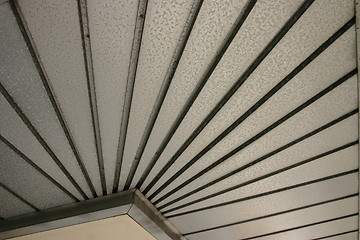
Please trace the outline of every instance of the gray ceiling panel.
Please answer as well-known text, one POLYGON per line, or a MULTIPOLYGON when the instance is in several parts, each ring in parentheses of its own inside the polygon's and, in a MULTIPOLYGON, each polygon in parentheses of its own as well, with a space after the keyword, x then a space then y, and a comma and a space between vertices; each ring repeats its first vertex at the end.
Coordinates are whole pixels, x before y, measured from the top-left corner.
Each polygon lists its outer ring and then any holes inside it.
MULTIPOLYGON (((272 194, 257 198, 207 210, 180 216, 172 217, 169 220, 182 232, 191 232, 217 226, 224 224, 224 219, 226 219, 226 223, 231 223, 254 218, 308 205, 357 193, 357 184, 352 181, 357 178, 356 174, 351 174, 349 175, 332 179, 314 184, 292 189, 274 194, 272 194), (242 209, 241 214, 233 209, 242 209), (215 218, 208 216, 218 216, 215 218)), ((191 208, 184 208, 180 210, 172 212, 171 214, 181 213, 191 208)), ((170 214, 164 216, 170 216, 170 214)), ((210 204, 205 205, 209 206, 210 204)))
POLYGON ((119 190, 123 189, 131 166, 136 154, 144 132, 147 126, 147 123, 161 87, 163 83, 166 73, 182 31, 191 9, 193 1, 184 0, 178 1, 173 1, 162 0, 160 1, 148 1, 144 30, 135 82, 128 127, 126 142, 123 161, 123 167, 121 170, 119 190))
MULTIPOLYGON (((202 133, 195 139, 193 143, 178 159, 174 165, 154 187, 154 190, 160 186, 182 166, 201 150, 238 118, 299 64, 341 27, 353 16, 353 5, 346 1, 342 1, 341 11, 338 14, 338 1, 316 1, 294 26, 278 45, 274 49, 254 73, 234 95, 208 125, 202 133), (322 23, 313 18, 313 14, 321 15, 322 23), (287 57, 293 61, 282 61, 278 56, 287 57), (328 14, 332 11, 335 14, 328 14), (314 32, 319 32, 315 36, 314 32), (333 24, 328 25, 329 21, 333 24)), ((222 92, 214 93, 210 93, 206 95, 199 95, 198 104, 195 104, 187 116, 189 121, 184 120, 181 127, 177 132, 188 137, 193 130, 193 126, 199 125, 193 120, 198 119, 202 120, 208 112, 204 112, 204 116, 199 114, 205 106, 215 105, 218 100, 214 101, 217 95, 219 100, 225 93, 226 89, 222 92)), ((252 121, 252 126, 248 126, 247 131, 242 131, 243 134, 253 134, 257 131, 256 126, 262 127, 252 121)), ((354 62, 354 58, 350 58, 343 66, 346 75, 346 68, 351 70, 355 67, 354 62), (351 62, 349 67, 347 63, 351 62)), ((281 116, 275 112, 266 117, 256 118, 260 120, 272 122, 272 115, 275 119, 281 116)), ((349 44, 350 50, 355 51, 355 45, 351 33, 348 37, 353 42, 349 44)), ((184 141, 176 135, 175 139, 182 141, 176 144, 178 148, 184 141)), ((173 153, 163 156, 169 160, 173 153)), ((294 96, 290 92, 287 96, 294 96)), ((334 77, 333 81, 338 80, 334 77)), ((211 89, 220 89, 212 87, 211 89)), ((158 168, 153 170, 157 172, 158 168)))
POLYGON ((4 188, 0 187, 0 207, 1 205, 0 211, 0 215, 2 218, 6 218, 18 215, 29 213, 35 211, 31 207, 27 205, 23 202, 7 191, 4 188))
POLYGON ((51 1, 0 0, 0 219, 49 208, 136 188, 188 239, 287 239, 358 239, 359 147, 359 89, 358 78, 359 20, 355 13, 357 0, 275 0, 271 1, 249 0, 234 1, 172 0, 113 0, 104 2, 99 0, 51 1))
MULTIPOLYGON (((357 197, 351 198, 318 206, 280 215, 249 222, 233 226, 200 233, 187 235, 188 239, 222 239, 226 240, 235 239, 244 239, 250 237, 292 228, 322 221, 348 215, 357 212, 357 197)), ((315 228, 312 236, 321 236, 321 233, 316 233, 315 228)), ((347 230, 351 229, 351 226, 345 226, 343 230, 347 230)), ((304 239, 310 239, 305 236, 300 236, 304 239)), ((294 240, 299 238, 290 238, 294 240)), ((355 219, 351 220, 356 223, 355 219)))
MULTIPOLYGON (((204 181, 195 185, 200 186, 206 182, 208 182, 225 173, 229 172, 228 169, 233 169, 241 166, 248 162, 249 160, 258 158, 265 154, 282 146, 327 123, 356 108, 357 103, 354 100, 357 92, 353 85, 356 84, 356 78, 352 78, 335 89, 276 128, 271 131, 251 145, 243 149, 230 158, 226 160, 220 165, 212 171, 207 174, 208 178, 204 181), (239 157, 244 160, 239 162, 239 157), (348 97, 350 93, 353 97, 348 97)), ((267 116, 271 117, 266 113, 257 116, 251 119, 251 117, 245 121, 216 146, 197 162, 192 166, 195 166, 184 173, 184 178, 180 178, 172 184, 168 186, 169 190, 178 185, 184 182, 184 179, 188 179, 198 173, 198 169, 204 169, 211 164, 216 161, 229 152, 271 125, 267 123, 267 116)), ((356 140, 357 134, 350 129, 356 124, 356 117, 353 117, 353 121, 348 125, 349 133, 353 135, 343 135, 344 139, 339 138, 331 142, 336 147, 349 142, 356 140)), ((277 117, 279 119, 290 111, 288 111, 277 117)), ((323 149, 323 151, 330 150, 332 147, 328 149, 323 149)), ((314 146, 314 149, 322 149, 314 146)), ((258 110, 261 112, 265 108, 258 110)), ((277 121, 276 117, 273 122, 277 121)), ((341 133, 340 129, 337 133, 341 133)))
POLYGON ((108 193, 112 191, 119 140, 119 137, 126 85, 135 23, 135 19, 138 5, 137 1, 127 1, 117 0, 104 2, 96 0, 88 1, 89 24, 91 36, 91 42, 97 99, 103 151, 107 189, 108 193))
MULTIPOLYGON (((156 175, 159 170, 181 145, 216 103, 226 92, 256 57, 267 44, 267 40, 271 39, 298 7, 301 2, 293 1, 275 1, 275 4, 270 4, 266 1, 260 1, 255 6, 253 10, 249 15, 236 37, 211 77, 198 97, 193 106, 189 111, 179 128, 158 161, 159 162, 148 179, 147 183, 156 175), (263 27, 260 29, 252 27, 255 22, 263 27), (256 42, 256 45, 252 44, 256 42)), ((179 115, 175 112, 165 112, 165 109, 181 109, 185 104, 184 100, 179 100, 177 96, 180 95, 184 98, 188 96, 193 89, 199 78, 200 74, 205 74, 206 67, 204 65, 201 70, 202 62, 199 62, 201 71, 195 70, 188 78, 186 73, 178 75, 180 87, 175 85, 171 93, 168 97, 169 107, 164 106, 164 112, 162 116, 168 123, 162 122, 161 128, 170 124, 168 116, 179 115), (183 82, 187 83, 190 87, 185 87, 183 82), (183 76, 187 78, 182 80, 183 76), (182 103, 180 107, 178 102, 182 103), (185 89, 187 92, 183 93, 185 89)), ((213 135, 205 142, 197 142, 196 144, 199 148, 206 145, 209 139, 217 135, 213 135)), ((192 58, 186 66, 186 69, 193 65, 192 58)), ((203 51, 207 51, 208 46, 204 46, 203 51)), ((160 186, 164 181, 160 181, 156 186, 160 186)), ((210 54, 208 62, 214 57, 210 54)), ((225 36, 218 40, 224 41, 225 36)), ((201 45, 197 44, 195 50, 201 45)), ((207 26, 205 21, 202 26, 207 26)), ((168 173, 167 176, 174 172, 168 173)), ((162 178, 167 180, 167 177, 162 178)))
MULTIPOLYGON (((313 154, 308 157, 312 157, 324 152, 331 150, 340 146, 356 140, 356 137, 350 135, 355 135, 351 129, 352 124, 358 120, 354 117, 338 124, 340 125, 335 128, 328 130, 328 133, 323 135, 319 140, 325 141, 323 146, 317 146, 320 150, 317 154, 313 154), (345 138, 344 142, 339 144, 335 144, 332 142, 326 144, 326 139, 333 139, 344 133, 345 133, 350 137, 345 138), (329 147, 323 150, 324 146, 329 147)), ((192 209, 205 206, 212 204, 230 200, 239 198, 244 195, 251 194, 251 192, 263 191, 273 188, 272 183, 269 187, 267 184, 263 185, 259 182, 265 183, 267 182, 265 178, 264 180, 248 185, 243 188, 239 188, 233 191, 227 193, 191 206, 192 209), (245 190, 251 191, 249 193, 245 190)), ((193 195, 188 198, 176 203, 173 207, 179 206, 184 203, 198 199, 201 197, 209 195, 236 185, 246 181, 247 180, 251 180, 257 177, 256 172, 249 170, 251 173, 249 177, 249 173, 242 175, 242 173, 237 174, 230 178, 216 184, 206 190, 193 195)), ((357 154, 351 153, 353 154, 348 155, 348 163, 357 168, 357 162, 356 160, 357 154)), ((303 172, 299 172, 299 177, 307 178, 307 172, 303 172)), ((329 166, 328 170, 332 171, 333 174, 340 173, 336 168, 330 170, 331 166, 329 166)), ((287 183, 288 179, 285 181, 280 178, 278 183, 287 183)), ((198 182, 194 182, 193 185, 202 186, 202 184, 198 182)), ((296 161, 301 161, 308 158, 301 158, 296 161)), ((306 168, 309 163, 302 166, 306 168)), ((287 172, 283 172, 283 176, 287 174, 287 172)), ((320 159, 316 161, 322 160, 327 161, 323 159, 320 159)), ((337 157, 333 160, 336 161, 337 157)), ((276 178, 276 174, 274 177, 276 178)), ((287 184, 291 185, 290 183, 287 184)))
MULTIPOLYGON (((267 240, 277 240, 298 239, 303 240, 321 238, 321 237, 339 233, 340 232, 349 231, 354 230, 357 226, 357 216, 352 217, 327 223, 317 225, 305 228, 292 231, 289 231, 285 233, 276 234, 268 237, 262 237, 256 239, 267 240)), ((339 238, 342 239, 348 239, 346 238, 339 238)), ((354 239, 353 237, 349 239, 354 239)))
POLYGON ((58 206, 73 202, 73 200, 37 171, 33 167, 27 163, 16 153, 3 143, 0 141, 0 156, 1 160, 0 165, 0 182, 7 186, 11 186, 11 189, 37 207, 37 208, 42 209, 58 206))
MULTIPOLYGON (((198 82, 217 52, 231 28, 231 26, 242 13, 241 9, 245 7, 246 1, 231 1, 216 2, 218 1, 204 1, 189 38, 170 86, 159 115, 154 127, 157 131, 152 131, 149 141, 144 152, 142 165, 140 162, 139 170, 135 179, 136 181, 148 165, 148 159, 152 158, 160 144, 188 98, 198 82), (223 10, 229 6, 229 12, 223 10)), ((154 174, 152 172, 147 180, 151 179, 154 174)))
POLYGON ((24 113, 31 123, 40 134, 63 164, 78 182, 86 192, 90 195, 87 185, 74 156, 48 97, 39 75, 24 41, 19 30, 15 19, 8 4, 4 4, 1 8, 3 13, 0 15, 8 20, 1 21, 3 35, 4 39, 1 43, 1 82, 17 104, 24 113))
POLYGON ((79 192, 75 188, 68 179, 63 173, 41 145, 32 134, 31 132, 21 120, 20 118, 8 103, 4 97, 0 94, 0 110, 2 114, 0 114, 0 132, 1 136, 14 145, 24 154, 29 158, 36 164, 55 179, 63 186, 74 195, 79 199, 83 199, 79 192))
MULTIPOLYGON (((68 125, 69 130, 80 153, 80 157, 84 162, 91 179, 98 193, 101 193, 99 170, 95 148, 94 136, 93 132, 86 77, 79 21, 78 10, 76 1, 18 1, 21 10, 34 42, 40 58, 48 76, 48 80, 60 105, 61 110, 68 125)), ((75 159, 71 162, 77 163, 70 148, 57 144, 58 149, 54 143, 54 150, 58 151, 65 159, 75 159)), ((65 138, 62 142, 68 142, 65 138)), ((50 138, 47 142, 52 143, 50 138)))

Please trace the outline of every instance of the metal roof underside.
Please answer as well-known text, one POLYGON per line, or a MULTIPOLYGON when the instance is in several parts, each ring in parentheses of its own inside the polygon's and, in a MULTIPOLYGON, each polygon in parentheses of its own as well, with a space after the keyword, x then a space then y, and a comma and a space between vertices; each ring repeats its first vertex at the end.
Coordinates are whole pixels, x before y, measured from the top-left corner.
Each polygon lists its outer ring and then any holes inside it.
POLYGON ((358 99, 355 8, 354 0, 142 0, 77 0, 50 1, 46 0, 0 1, 0 225, 4 219, 134 188, 139 189, 188 240, 285 239, 358 239, 358 99))

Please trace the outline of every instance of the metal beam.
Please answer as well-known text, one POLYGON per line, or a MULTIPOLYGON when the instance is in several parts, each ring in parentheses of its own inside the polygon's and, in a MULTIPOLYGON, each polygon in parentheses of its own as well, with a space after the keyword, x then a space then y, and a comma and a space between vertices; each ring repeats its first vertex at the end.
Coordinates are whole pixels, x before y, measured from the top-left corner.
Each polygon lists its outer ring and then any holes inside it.
POLYGON ((140 51, 141 46, 145 20, 148 0, 139 0, 135 28, 130 60, 128 72, 126 89, 124 102, 122 112, 121 124, 119 138, 114 179, 113 186, 113 193, 117 192, 118 190, 119 183, 124 151, 126 139, 131 106, 134 87, 140 51))
POLYGON ((104 168, 103 152, 102 151, 101 137, 97 104, 95 86, 94 72, 92 60, 92 55, 90 37, 89 24, 87 6, 87 0, 77 0, 78 9, 82 42, 85 68, 90 106, 94 136, 99 169, 102 191, 103 195, 107 194, 105 173, 104 168))
MULTIPOLYGON (((192 6, 191 10, 184 27, 176 48, 172 59, 169 66, 162 85, 150 116, 146 127, 140 143, 138 148, 133 162, 127 179, 124 188, 128 189, 130 186, 139 164, 148 141, 165 98, 176 71, 190 35, 202 5, 203 0, 195 0, 192 6)), ((137 189, 139 189, 154 165, 155 165, 156 161, 150 161, 145 171, 142 175, 139 181, 136 186, 137 189)))
POLYGON ((126 214, 132 218, 151 234, 158 239, 169 239, 184 240, 183 235, 164 217, 156 209, 139 191, 134 189, 84 201, 70 204, 41 211, 24 215, 8 218, 0 222, 0 239, 4 239, 16 237, 55 229, 102 219, 126 214))

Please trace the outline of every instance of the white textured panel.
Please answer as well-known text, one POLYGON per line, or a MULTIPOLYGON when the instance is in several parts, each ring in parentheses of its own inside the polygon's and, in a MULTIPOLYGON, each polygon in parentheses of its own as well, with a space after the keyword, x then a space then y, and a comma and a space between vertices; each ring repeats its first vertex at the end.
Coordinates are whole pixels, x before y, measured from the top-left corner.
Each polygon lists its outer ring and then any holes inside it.
MULTIPOLYGON (((31 57, 22 38, 20 31, 17 26, 15 19, 8 4, 5 4, 0 7, 1 12, 0 16, 4 17, 0 22, 0 39, 0 78, 2 83, 9 92, 25 114, 47 142, 55 153, 56 153, 60 160, 84 190, 85 192, 89 193, 88 187, 67 141, 53 109, 51 105, 31 57)), ((1 123, 1 132, 7 132, 15 138, 19 138, 19 142, 24 141, 24 134, 16 126, 14 120, 5 114, 0 115, 4 119, 1 123)), ((4 98, 1 102, 1 108, 9 109, 5 99, 4 98)), ((1 112, 8 112, 12 110, 5 110, 1 112)), ((54 171, 61 171, 57 167, 54 171)))
MULTIPOLYGON (((36 45, 38 51, 64 115, 79 151, 82 158, 98 193, 101 194, 99 171, 95 149, 94 140, 85 71, 77 5, 76 1, 69 0, 61 1, 48 1, 44 0, 38 1, 19 0, 19 4, 26 20, 29 29, 36 45)), ((62 146, 58 146, 57 142, 62 138, 52 138, 48 137, 48 142, 52 144, 54 150, 60 153, 63 159, 70 159, 74 162, 70 148, 62 146)), ((82 174, 78 169, 78 175, 82 174)))
POLYGON ((115 0, 111 1, 89 0, 88 3, 89 21, 91 40, 97 99, 102 143, 107 187, 108 192, 112 191, 113 180, 115 169, 116 156, 118 145, 121 121, 122 106, 124 102, 124 96, 131 51, 137 6, 137 1, 133 1, 115 0))
MULTIPOLYGON (((302 136, 356 108, 356 97, 357 93, 355 88, 353 87, 356 82, 356 77, 354 77, 338 87, 273 130, 246 148, 236 154, 211 171, 206 174, 203 181, 198 181, 192 184, 192 188, 199 186, 227 173, 234 169, 244 165, 252 160, 262 156, 302 136)), ((270 101, 245 121, 231 133, 221 142, 196 163, 167 189, 171 190, 174 185, 178 185, 197 173, 229 152, 233 149, 252 137, 259 132, 269 126, 271 122, 268 123, 268 118, 274 122, 290 111, 283 113, 283 115, 269 116, 272 110, 276 111, 277 104, 270 101)), ((319 142, 319 146, 314 145, 307 152, 316 150, 326 151, 357 139, 357 135, 356 131, 357 127, 356 121, 352 121, 345 126, 350 135, 342 134, 340 129, 336 134, 341 134, 337 138, 324 142, 319 142), (325 143, 329 143, 328 148, 321 148, 320 146, 325 143)), ((300 102, 305 97, 302 102, 311 97, 304 93, 301 97, 301 92, 298 94, 300 102)), ((176 194, 176 196, 189 191, 189 187, 176 194)), ((296 97, 291 101, 296 101, 296 97)), ((298 156, 303 158, 303 154, 298 156)))
POLYGON ((4 144, 5 143, 0 142, 0 182, 2 183, 40 209, 44 209, 62 205, 73 202, 73 200, 61 190, 38 172, 17 154, 4 144))
POLYGON ((0 94, 0 112, 3 114, 0 114, 0 134, 4 137, 40 167, 44 170, 55 179, 62 185, 79 199, 83 199, 76 189, 66 177, 60 170, 59 168, 36 139, 7 102, 5 98, 0 94))
MULTIPOLYGON (((202 233, 196 234, 189 238, 190 240, 211 239, 218 239, 227 240, 240 239, 278 231, 317 222, 352 214, 357 212, 357 197, 351 198, 305 209, 259 220, 215 230, 202 233)), ((287 238, 290 239, 309 239, 313 236, 322 236, 315 231, 309 232, 307 235, 299 236, 295 238, 287 238)), ((341 227, 343 231, 352 230, 353 223, 341 227)), ((352 218, 352 222, 356 222, 356 220, 352 218)))
MULTIPOLYGON (((357 223, 357 217, 355 216, 353 217, 344 219, 328 223, 326 223, 309 227, 288 232, 270 236, 269 237, 257 238, 263 240, 283 240, 296 239, 303 240, 314 239, 314 238, 326 236, 356 229, 357 223)), ((345 240, 349 239, 353 240, 357 240, 358 236, 354 235, 350 238, 347 238, 347 236, 341 236, 338 238, 334 238, 334 239, 345 240)), ((325 238, 328 240, 334 240, 331 238, 325 238)))
MULTIPOLYGON (((170 171, 158 182, 158 186, 160 186, 184 164, 224 130, 254 104, 284 77, 289 73, 329 37, 353 16, 352 4, 345 2, 321 0, 315 2, 278 44, 275 48, 258 68, 235 94, 204 130, 195 140, 189 148, 183 153, 170 171), (315 13, 320 19, 312 18, 315 13), (341 7, 341 11, 339 11, 340 3, 342 3, 341 7)), ((226 92, 227 88, 221 88, 216 86, 225 84, 223 79, 220 74, 215 77, 217 84, 209 85, 213 78, 211 78, 209 83, 197 100, 178 130, 178 134, 173 138, 173 142, 179 147, 185 136, 189 136, 199 122, 226 92), (207 110, 203 111, 206 105, 207 110)), ((257 130, 263 126, 258 122, 253 122, 242 134, 239 138, 254 135, 257 130)), ((265 118, 258 119, 263 122, 271 123, 273 119, 278 117, 277 112, 265 118)), ((285 105, 281 110, 286 112, 290 105, 285 105)), ((168 159, 171 155, 163 154, 163 158, 168 159)), ((219 146, 218 148, 226 150, 219 146)), ((299 101, 303 101, 300 97, 299 101)))
MULTIPOLYGON (((274 213, 315 203, 337 198, 348 195, 353 194, 357 192, 357 173, 349 175, 302 187, 246 201, 221 207, 172 218, 169 220, 182 232, 189 232, 216 226, 223 224, 225 222, 229 223, 249 219, 274 213), (239 211, 234 211, 236 209, 239 211)), ((183 210, 185 209, 177 211, 180 212, 185 211, 183 210)), ((241 194, 237 197, 240 198, 241 194)))
POLYGON ((143 155, 143 161, 139 164, 139 169, 134 179, 137 180, 145 169, 148 162, 153 156, 162 140, 165 136, 171 125, 174 121, 193 89, 223 41, 228 32, 245 5, 246 1, 243 0, 239 1, 228 0, 224 1, 204 1, 181 59, 169 89, 161 110, 146 148, 143 155))
MULTIPOLYGON (((239 198, 241 196, 246 196, 255 194, 273 189, 280 188, 282 184, 286 184, 286 186, 330 175, 349 170, 356 169, 358 165, 357 160, 357 154, 352 152, 353 153, 341 155, 347 159, 343 159, 348 165, 337 168, 328 163, 329 161, 336 165, 343 165, 342 161, 338 161, 338 159, 330 155, 324 158, 283 173, 274 176, 233 191, 227 193, 194 205, 188 208, 194 209, 212 204, 239 198), (325 165, 320 165, 320 169, 309 169, 310 172, 304 172, 300 169, 306 169, 310 166, 319 164, 317 161, 325 165), (290 177, 289 172, 294 172, 290 177)), ((353 128, 353 124, 357 122, 357 117, 355 116, 341 123, 337 126, 327 130, 317 140, 318 144, 312 140, 313 146, 307 150, 316 149, 314 153, 308 155, 314 156, 318 154, 332 149, 353 141, 357 139, 357 135, 353 128), (338 138, 339 142, 338 142, 332 140, 338 138)), ((201 196, 207 195, 235 185, 247 180, 253 179, 262 174, 254 171, 254 169, 249 169, 244 176, 240 173, 237 174, 230 178, 216 184, 204 191, 193 195, 175 204, 173 206, 186 202, 197 199, 201 196)), ((306 159, 306 157, 295 158, 298 162, 306 159)), ((193 185, 200 186, 198 182, 194 182, 193 185)), ((237 167, 243 166, 244 163, 237 167)), ((235 169, 236 166, 231 169, 235 169)))
POLYGON ((181 1, 175 0, 162 0, 158 1, 149 1, 148 3, 140 53, 136 77, 133 97, 125 149, 119 189, 122 189, 129 171, 152 109, 174 52, 184 25, 192 5, 192 1, 182 0, 181 1))
MULTIPOLYGON (((192 109, 196 106, 196 111, 191 111, 185 118, 159 160, 159 162, 149 176, 144 186, 157 174, 159 170, 180 146, 206 115, 220 98, 230 87, 250 64, 297 8, 302 1, 278 1, 259 1, 250 14, 231 45, 206 85, 192 109), (203 96, 207 96, 206 101, 199 102, 203 96)), ((207 30, 207 26, 217 25, 217 23, 208 24, 214 21, 212 14, 204 12, 205 16, 199 17, 198 30, 201 34, 202 38, 196 37, 200 34, 194 34, 192 39, 190 38, 189 46, 185 52, 166 99, 153 133, 149 141, 149 147, 144 154, 144 159, 152 157, 161 140, 162 140, 201 76, 204 72, 213 55, 229 30, 229 26, 225 28, 223 25, 219 25, 218 28, 207 30), (216 35, 217 41, 208 46, 208 44, 216 35), (207 42, 202 40, 207 38, 207 42), (207 54, 210 50, 212 54, 207 54), (196 57, 194 62, 194 53, 196 57), (209 20, 202 22, 208 18, 209 20)), ((232 15, 227 16, 225 12, 219 13, 223 20, 223 24, 232 23, 238 15, 245 2, 240 5, 235 0, 232 15)), ((209 2, 211 8, 213 3, 209 2)), ((204 143, 198 146, 204 146, 204 143)), ((209 12, 213 10, 208 9, 209 12)))

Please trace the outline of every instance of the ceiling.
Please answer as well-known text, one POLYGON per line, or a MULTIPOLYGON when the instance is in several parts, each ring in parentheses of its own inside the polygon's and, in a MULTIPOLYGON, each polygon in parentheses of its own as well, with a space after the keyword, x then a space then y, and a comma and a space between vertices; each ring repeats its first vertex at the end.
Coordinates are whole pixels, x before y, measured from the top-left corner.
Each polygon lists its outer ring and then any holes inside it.
POLYGON ((134 188, 139 189, 188 240, 207 239, 358 239, 358 96, 356 50, 355 0, 275 0, 267 1, 245 0, 141 0, 135 1, 65 0, 61 1, 37 0, 0 1, 0 221, 11 217, 134 188))

